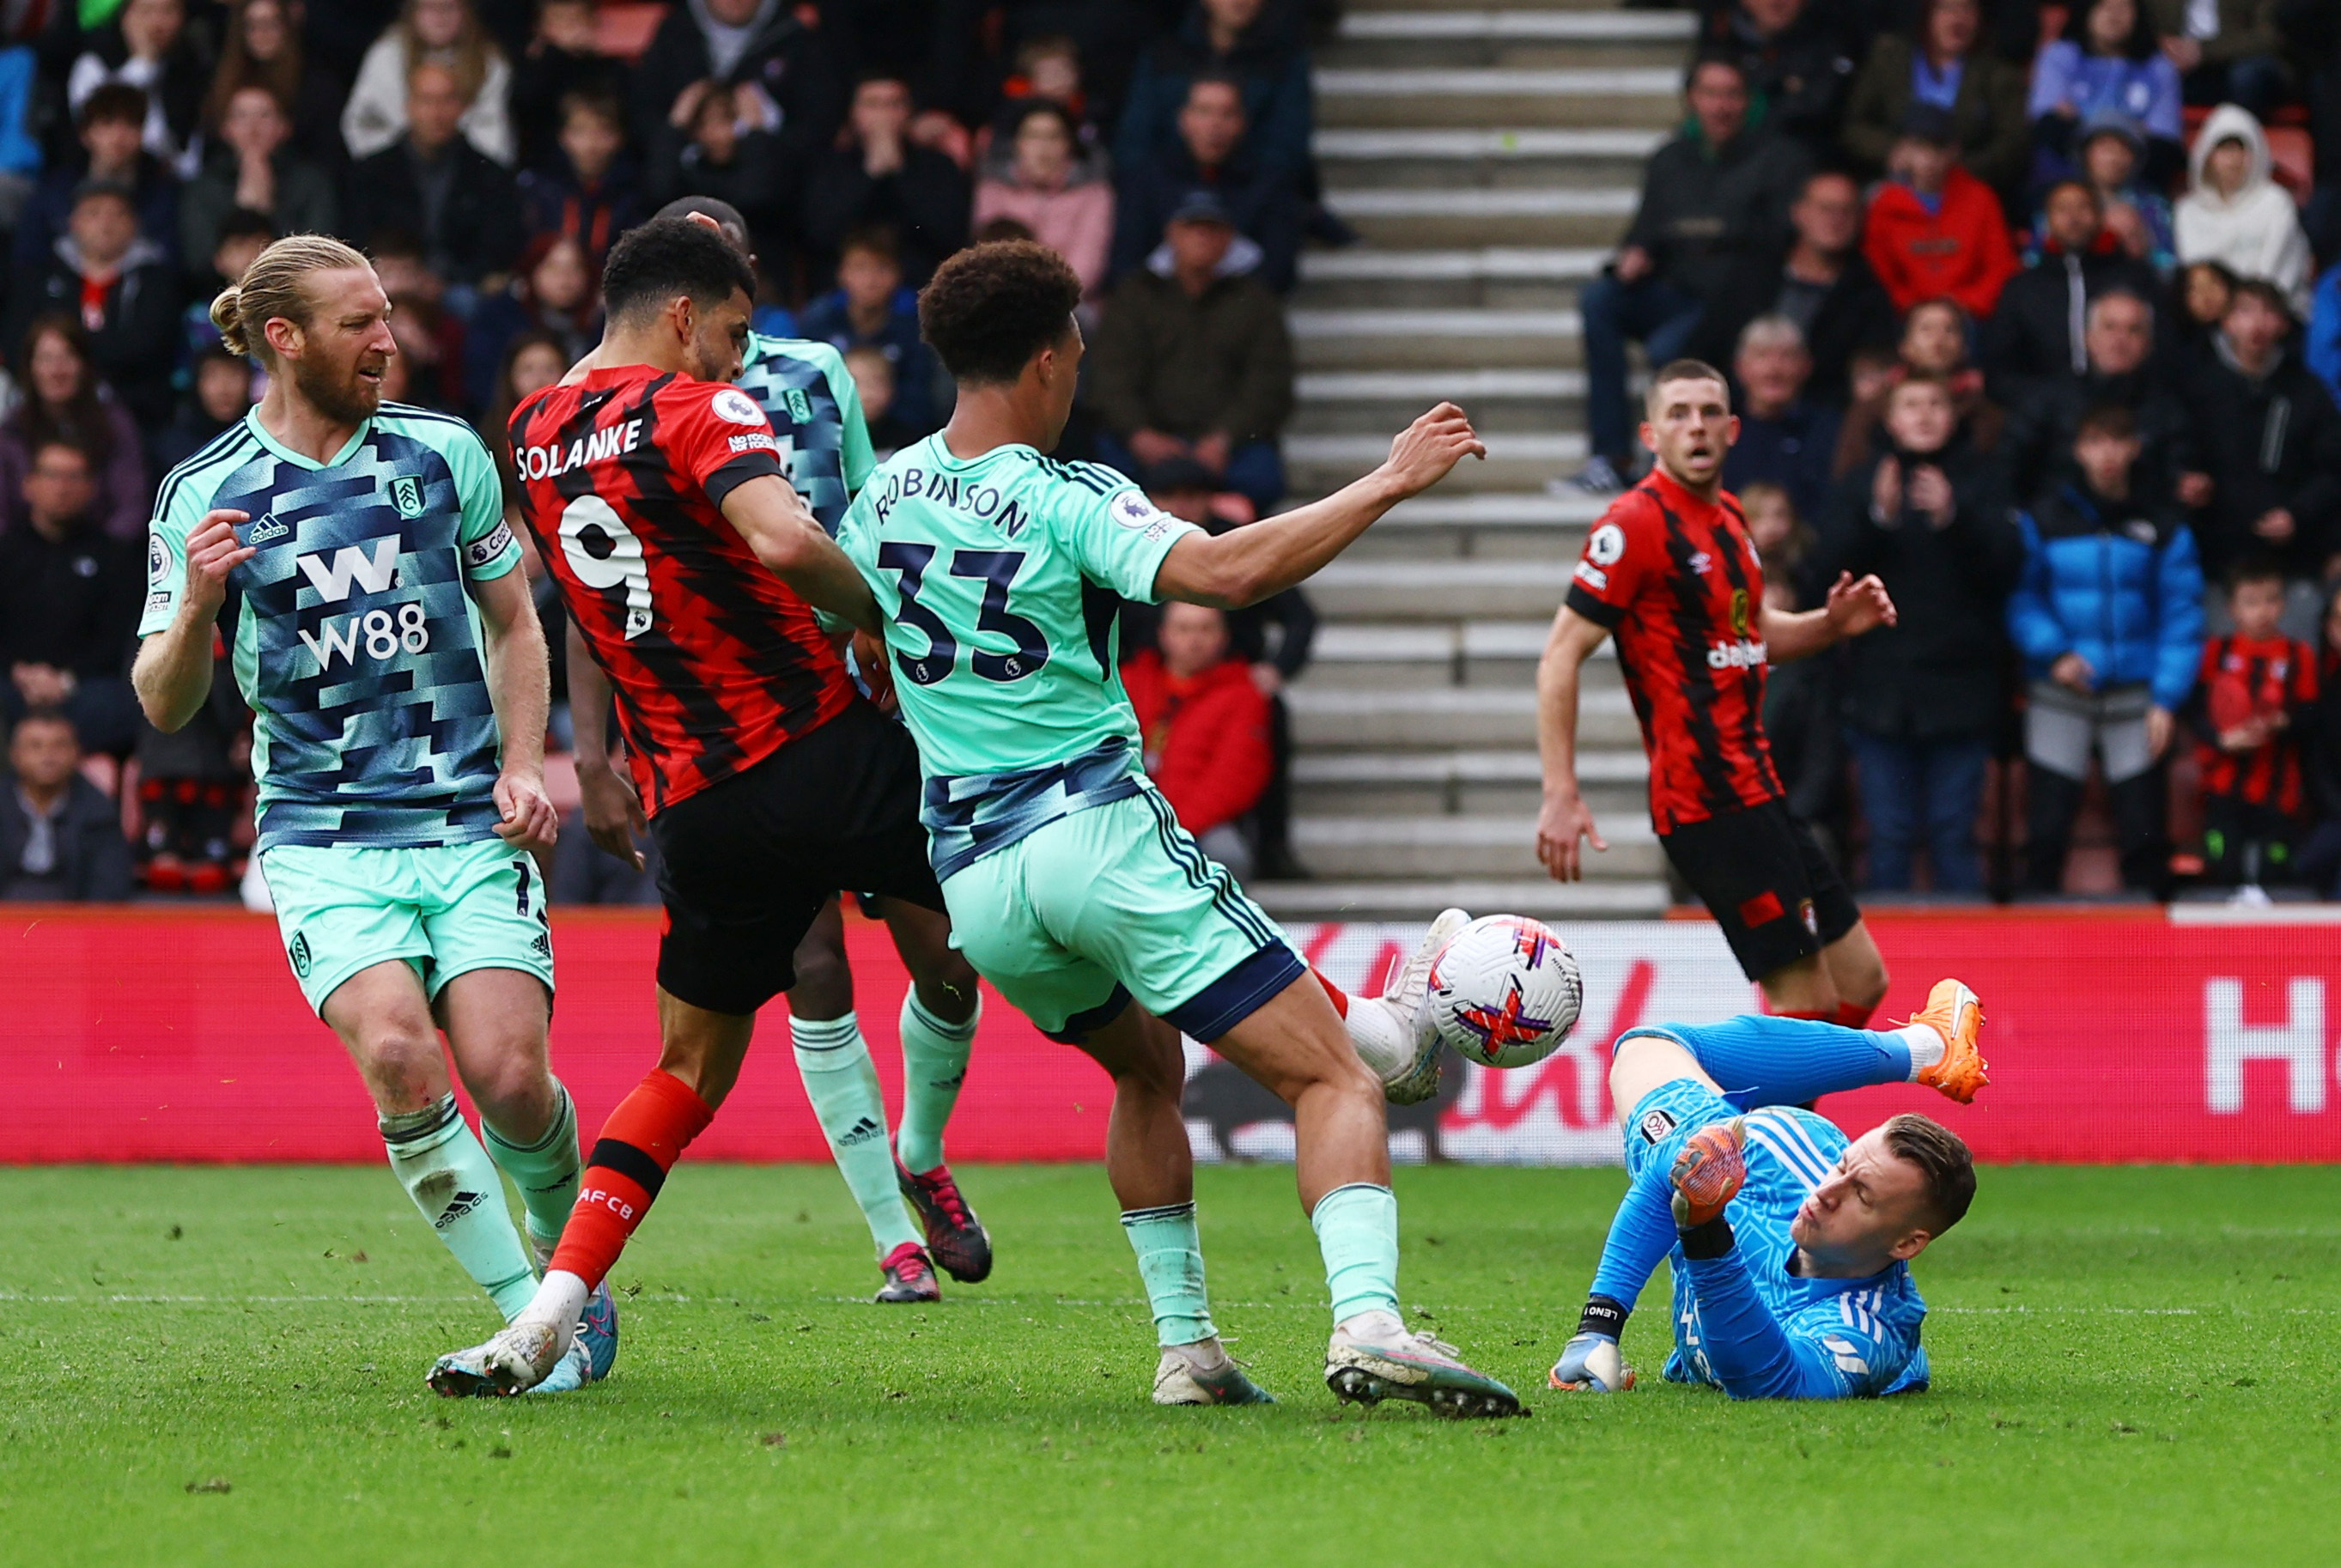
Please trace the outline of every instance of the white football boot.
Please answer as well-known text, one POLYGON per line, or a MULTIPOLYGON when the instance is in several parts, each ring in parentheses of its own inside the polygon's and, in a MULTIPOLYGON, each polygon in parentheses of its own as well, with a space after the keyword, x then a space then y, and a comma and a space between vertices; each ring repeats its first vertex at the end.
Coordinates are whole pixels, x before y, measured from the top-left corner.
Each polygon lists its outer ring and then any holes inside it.
POLYGON ((1353 1046, 1362 1061, 1382 1079, 1387 1101, 1410 1106, 1429 1098, 1437 1093, 1441 1078, 1440 1043, 1430 1023, 1426 1004, 1430 969, 1439 953, 1470 922, 1470 916, 1460 908, 1448 908, 1435 918, 1420 947, 1392 975, 1380 998, 1352 997, 1346 1023, 1353 1046))
POLYGON ((1511 1416, 1521 1413, 1519 1398, 1504 1384, 1478 1373, 1460 1359, 1459 1350, 1426 1331, 1408 1334, 1395 1314, 1380 1310, 1359 1315, 1336 1327, 1329 1343, 1325 1376, 1328 1385, 1341 1400, 1374 1404, 1391 1397, 1424 1404, 1441 1415, 1455 1418, 1511 1416))
POLYGON ((1252 1383, 1241 1366, 1227 1355, 1222 1344, 1215 1339, 1189 1345, 1162 1347, 1151 1396, 1155 1404, 1171 1406, 1274 1404, 1274 1397, 1252 1383))
POLYGON ((428 1375, 429 1386, 441 1395, 450 1397, 513 1395, 528 1392, 547 1380, 560 1365, 576 1338, 573 1328, 566 1335, 552 1324, 523 1318, 510 1325, 483 1345, 440 1357, 428 1375))

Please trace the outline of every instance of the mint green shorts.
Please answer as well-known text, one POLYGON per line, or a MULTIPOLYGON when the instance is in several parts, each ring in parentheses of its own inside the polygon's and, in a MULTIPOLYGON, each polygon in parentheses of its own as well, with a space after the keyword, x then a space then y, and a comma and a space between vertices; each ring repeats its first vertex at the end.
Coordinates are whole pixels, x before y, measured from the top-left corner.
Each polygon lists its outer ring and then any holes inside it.
POLYGON ((1076 811, 971 863, 941 882, 956 946, 1009 1001, 1053 1038, 1073 1043, 1118 1017, 1132 998, 1199 1041, 1216 1040, 1307 972, 1280 928, 1243 893, 1228 871, 1205 855, 1151 785, 1135 795, 1076 811))
POLYGON ((499 967, 532 973, 552 989, 553 967, 543 879, 529 855, 492 838, 469 844, 424 848, 276 846, 263 851, 262 861, 291 967, 313 1010, 320 1011, 336 987, 364 968, 397 958, 408 962, 432 999, 457 974, 499 967))

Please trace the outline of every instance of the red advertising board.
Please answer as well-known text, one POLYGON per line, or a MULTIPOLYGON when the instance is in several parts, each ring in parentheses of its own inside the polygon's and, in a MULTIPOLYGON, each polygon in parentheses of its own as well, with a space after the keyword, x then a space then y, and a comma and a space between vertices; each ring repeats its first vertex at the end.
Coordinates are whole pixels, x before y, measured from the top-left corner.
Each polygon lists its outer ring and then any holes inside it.
MULTIPOLYGON (((2335 1082, 2341 927, 2318 910, 2244 923, 2187 911, 1878 914, 1871 922, 1896 977, 1885 1013, 1907 1015, 1936 977, 1957 973, 1985 996, 1995 1082, 1974 1107, 1955 1107, 1916 1087, 1880 1088, 1831 1097, 1823 1108, 1854 1128, 1906 1107, 1938 1114, 1992 1160, 2266 1162, 2341 1159, 2341 1087, 2335 1082)), ((269 918, 214 909, 12 908, 0 918, 0 1162, 379 1160, 370 1108, 334 1037, 301 1003, 269 918)), ((1618 1146, 1601 1070, 1609 1039, 1632 1023, 1720 1017, 1754 1005, 1712 925, 1690 920, 1566 927, 1587 973, 1586 1015, 1575 1037, 1547 1063, 1514 1073, 1456 1072, 1439 1104, 1393 1114, 1393 1151, 1400 1157, 1564 1164, 1614 1162, 1618 1146)), ((592 1127, 653 1061, 655 912, 572 910, 554 918, 562 987, 553 1034, 556 1065, 592 1127)), ((1091 1159, 1101 1155, 1111 1088, 1099 1070, 990 997, 968 1087, 950 1137, 954 1159, 1091 1159)), ((749 1161, 826 1157, 787 1049, 784 1015, 774 1007, 740 1087, 693 1154, 749 1161)), ((1200 1047, 1190 1048, 1190 1131, 1200 1157, 1279 1157, 1291 1139, 1273 1104, 1200 1047)), ((894 1027, 905 980, 882 930, 856 921, 849 928, 861 1015, 892 1102, 900 1095, 894 1027)), ((1291 934, 1336 980, 1370 990, 1420 928, 1295 925, 1291 934)))

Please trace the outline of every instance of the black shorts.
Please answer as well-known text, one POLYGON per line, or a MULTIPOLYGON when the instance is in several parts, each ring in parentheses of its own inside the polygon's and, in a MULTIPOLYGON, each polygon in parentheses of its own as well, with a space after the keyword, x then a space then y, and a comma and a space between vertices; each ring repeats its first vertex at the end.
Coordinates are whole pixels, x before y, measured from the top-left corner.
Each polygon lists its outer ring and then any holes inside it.
POLYGON ((1860 919, 1858 907, 1806 825, 1793 819, 1783 801, 1776 801, 1679 826, 1659 838, 1668 858, 1716 918, 1746 976, 1758 980, 1842 938, 1860 919))
POLYGON ((660 886, 668 917, 656 973, 660 987, 686 1004, 714 1012, 745 1016, 795 983, 792 954, 828 900, 843 888, 904 899, 940 912, 945 908, 919 818, 921 779, 916 746, 904 728, 860 702, 753 767, 663 809, 650 825, 662 857, 660 886))

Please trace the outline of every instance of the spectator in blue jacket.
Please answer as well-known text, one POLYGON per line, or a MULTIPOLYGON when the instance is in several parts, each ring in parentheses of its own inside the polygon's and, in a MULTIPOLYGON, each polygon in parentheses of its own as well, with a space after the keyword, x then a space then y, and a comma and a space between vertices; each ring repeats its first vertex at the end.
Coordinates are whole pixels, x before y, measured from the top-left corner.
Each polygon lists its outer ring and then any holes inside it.
POLYGON ((2101 110, 2115 110, 2138 122, 2148 138, 2148 178, 2164 184, 2183 166, 2181 84, 2177 69, 2161 51, 2156 34, 2138 0, 2085 0, 2070 8, 2061 37, 2043 46, 2035 63, 2027 108, 2036 144, 2035 183, 2045 184, 2079 174, 2077 137, 2081 126, 2101 110))
POLYGON ((2055 485, 2018 519, 2027 551, 2024 573, 2007 605, 2008 630, 2024 658, 2028 686, 2026 745, 2029 769, 2027 886, 2051 895, 2061 888, 2072 825, 2080 806, 2093 751, 2102 767, 2117 826, 2124 883, 2158 895, 2167 867, 2162 761, 2173 736, 2175 711, 2191 691, 2201 654, 2203 579, 2193 536, 2170 499, 2139 479, 2143 444, 2131 410, 2107 404, 2082 417, 2071 450, 2078 473, 2055 485))
POLYGON ((27 45, 0 50, 0 218, 13 226, 31 194, 43 162, 40 145, 32 129, 38 88, 35 51, 27 45))
POLYGON ((2331 393, 2336 405, 2341 405, 2341 263, 2325 272, 2315 288, 2304 355, 2309 368, 2331 393))

